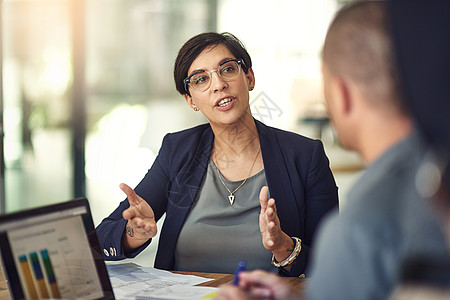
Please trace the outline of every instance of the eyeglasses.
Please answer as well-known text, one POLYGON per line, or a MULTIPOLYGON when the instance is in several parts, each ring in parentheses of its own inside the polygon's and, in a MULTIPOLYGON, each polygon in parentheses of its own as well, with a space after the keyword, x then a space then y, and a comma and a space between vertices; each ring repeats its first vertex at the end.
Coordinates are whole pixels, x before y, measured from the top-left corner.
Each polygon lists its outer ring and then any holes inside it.
POLYGON ((211 82, 212 72, 217 72, 221 79, 227 82, 235 79, 240 75, 241 65, 245 65, 244 61, 240 59, 232 59, 224 62, 220 64, 218 68, 210 71, 202 70, 197 71, 185 78, 183 82, 184 82, 186 90, 188 90, 188 85, 198 91, 203 92, 207 90, 211 86, 211 82))

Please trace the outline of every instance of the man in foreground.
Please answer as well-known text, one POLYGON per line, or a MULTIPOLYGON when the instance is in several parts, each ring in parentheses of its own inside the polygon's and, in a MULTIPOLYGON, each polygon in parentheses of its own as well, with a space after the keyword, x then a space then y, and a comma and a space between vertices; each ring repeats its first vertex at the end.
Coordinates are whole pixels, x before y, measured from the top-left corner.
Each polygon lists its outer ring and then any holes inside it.
POLYGON ((445 242, 441 231, 424 199, 416 192, 415 176, 422 160, 424 148, 400 95, 398 78, 392 45, 386 3, 382 1, 365 1, 350 4, 339 11, 329 28, 323 48, 323 69, 324 93, 331 120, 343 147, 357 152, 367 164, 367 169, 349 194, 346 207, 343 211, 328 218, 321 230, 311 268, 312 276, 308 281, 305 296, 294 292, 279 278, 260 271, 241 273, 239 287, 224 287, 217 299, 243 299, 260 296, 275 299, 297 299, 304 296, 308 299, 386 299, 397 283, 400 264, 407 257, 419 254, 431 255, 445 251, 445 242))

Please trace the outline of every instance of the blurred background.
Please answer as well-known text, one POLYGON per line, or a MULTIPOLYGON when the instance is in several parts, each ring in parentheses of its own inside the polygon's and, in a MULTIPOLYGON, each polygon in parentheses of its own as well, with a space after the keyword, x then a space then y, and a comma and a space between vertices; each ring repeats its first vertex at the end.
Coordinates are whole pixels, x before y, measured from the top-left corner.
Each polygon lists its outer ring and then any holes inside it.
POLYGON ((322 140, 338 185, 341 209, 345 209, 346 192, 364 167, 356 154, 341 149, 329 124, 323 101, 320 72, 320 51, 328 25, 336 10, 347 1, 330 0, 102 0, 2 0, 2 93, 1 112, 4 136, 2 146, 2 213, 64 201, 82 195, 90 200, 95 226, 125 198, 118 186, 121 181, 135 187, 151 165, 165 134, 206 122, 202 115, 191 110, 174 88, 173 64, 179 48, 192 36, 204 31, 231 32, 243 41, 253 60, 256 83, 250 101, 254 117, 267 124, 322 140))

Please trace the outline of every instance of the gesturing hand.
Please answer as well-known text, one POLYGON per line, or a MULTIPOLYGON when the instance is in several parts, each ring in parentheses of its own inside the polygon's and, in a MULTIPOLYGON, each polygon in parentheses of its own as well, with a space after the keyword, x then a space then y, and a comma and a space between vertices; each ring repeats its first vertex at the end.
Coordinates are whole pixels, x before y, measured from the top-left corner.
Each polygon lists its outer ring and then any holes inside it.
POLYGON ((122 215, 124 219, 128 220, 126 231, 126 246, 131 249, 138 247, 144 243, 149 239, 155 236, 157 232, 157 228, 154 213, 151 207, 146 201, 136 194, 132 188, 122 182, 120 185, 121 190, 125 193, 129 202, 130 206, 129 208, 123 211, 122 215))
POLYGON ((276 209, 275 201, 273 198, 269 199, 268 196, 268 186, 263 186, 259 194, 261 209, 259 219, 260 230, 262 235, 262 240, 264 247, 268 250, 272 251, 277 261, 280 261, 289 256, 293 249, 294 244, 291 238, 281 230, 280 223, 276 209))

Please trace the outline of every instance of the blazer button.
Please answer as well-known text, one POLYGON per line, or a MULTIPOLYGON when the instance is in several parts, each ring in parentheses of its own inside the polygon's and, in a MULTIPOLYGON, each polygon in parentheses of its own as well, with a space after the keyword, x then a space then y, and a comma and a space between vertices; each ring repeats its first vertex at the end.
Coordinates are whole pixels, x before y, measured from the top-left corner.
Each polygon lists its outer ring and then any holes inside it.
POLYGON ((305 278, 306 277, 305 274, 301 274, 300 273, 299 278, 305 278))
POLYGON ((109 254, 107 250, 105 249, 103 249, 104 254, 107 256, 109 256, 109 254))

